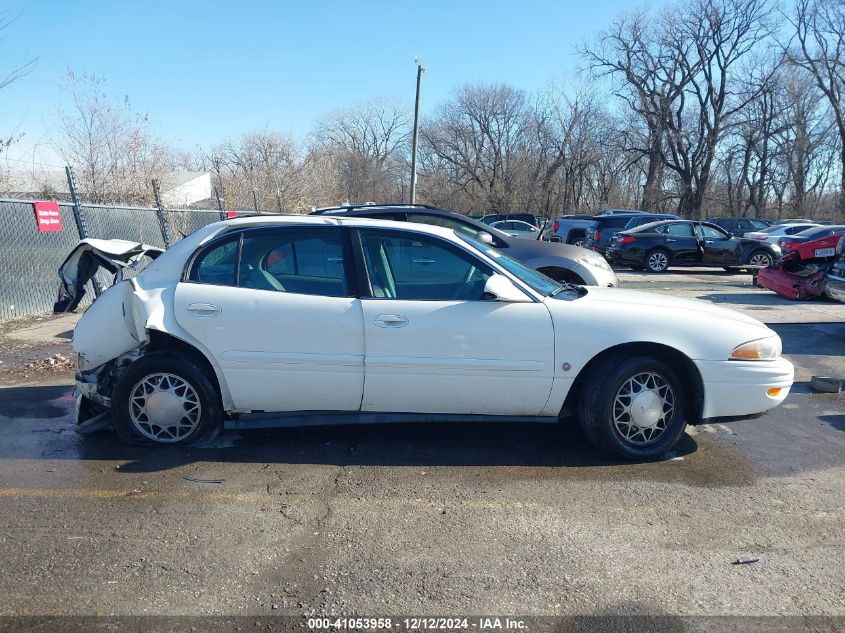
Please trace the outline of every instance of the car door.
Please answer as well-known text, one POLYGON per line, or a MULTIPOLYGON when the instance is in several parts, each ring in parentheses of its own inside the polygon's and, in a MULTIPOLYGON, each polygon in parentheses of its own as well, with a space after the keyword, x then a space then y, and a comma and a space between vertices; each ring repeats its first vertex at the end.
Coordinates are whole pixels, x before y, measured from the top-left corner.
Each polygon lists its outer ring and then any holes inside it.
POLYGON ((241 235, 207 245, 194 259, 186 279, 177 285, 174 301, 177 322, 209 351, 222 371, 236 408, 244 411, 359 410, 363 391, 364 369, 363 316, 346 257, 348 250, 340 226, 288 226, 245 230, 241 235))
POLYGON ((664 245, 670 250, 672 263, 679 265, 694 265, 701 262, 701 251, 698 240, 695 234, 693 224, 689 222, 677 222, 664 225, 660 228, 664 236, 663 241, 664 245))
POLYGON ((741 248, 739 240, 730 236, 726 231, 714 225, 705 223, 698 223, 696 227, 703 253, 702 263, 707 266, 726 266, 738 264, 741 252, 741 248))
POLYGON ((544 304, 533 300, 523 303, 508 303, 486 299, 483 286, 494 270, 478 257, 445 239, 412 231, 361 228, 356 231, 367 278, 361 301, 366 345, 363 411, 511 415, 538 415, 549 397, 554 375, 554 335, 550 313, 544 304))

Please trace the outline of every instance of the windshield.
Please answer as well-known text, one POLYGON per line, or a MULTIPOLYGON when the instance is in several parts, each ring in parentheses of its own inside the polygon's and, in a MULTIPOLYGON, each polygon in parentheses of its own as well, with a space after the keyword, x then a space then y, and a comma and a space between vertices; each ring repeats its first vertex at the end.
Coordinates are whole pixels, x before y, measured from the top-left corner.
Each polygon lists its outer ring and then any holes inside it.
POLYGON ((533 269, 527 267, 516 260, 502 253, 494 248, 460 232, 455 232, 460 238, 492 259, 506 270, 535 291, 545 296, 553 296, 566 289, 575 287, 557 283, 552 279, 533 269))

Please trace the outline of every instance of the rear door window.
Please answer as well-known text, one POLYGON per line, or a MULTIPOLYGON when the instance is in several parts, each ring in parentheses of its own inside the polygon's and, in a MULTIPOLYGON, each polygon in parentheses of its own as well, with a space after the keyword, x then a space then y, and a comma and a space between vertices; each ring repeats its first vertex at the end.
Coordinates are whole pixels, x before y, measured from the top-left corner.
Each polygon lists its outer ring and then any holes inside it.
POLYGON ((301 294, 343 297, 350 295, 345 266, 341 229, 337 227, 291 227, 278 229, 257 231, 245 234, 238 272, 238 286, 263 290, 301 294))
POLYGON ((240 235, 236 235, 216 244, 208 246, 196 257, 189 273, 189 280, 202 284, 232 286, 236 285, 236 269, 240 235))
POLYGON ((678 223, 676 224, 671 224, 666 226, 666 234, 677 237, 693 237, 693 228, 691 224, 683 223, 678 223))

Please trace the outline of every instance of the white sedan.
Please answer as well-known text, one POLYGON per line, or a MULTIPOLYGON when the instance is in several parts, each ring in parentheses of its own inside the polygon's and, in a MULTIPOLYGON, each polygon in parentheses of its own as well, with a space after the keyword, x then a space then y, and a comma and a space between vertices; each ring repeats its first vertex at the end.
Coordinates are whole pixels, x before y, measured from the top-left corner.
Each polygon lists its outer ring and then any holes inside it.
POLYGON ((474 238, 446 228, 370 219, 260 216, 209 224, 173 246, 134 278, 111 287, 96 300, 79 321, 73 338, 81 366, 77 374, 78 418, 82 432, 111 425, 128 441, 168 445, 206 440, 223 427, 242 428, 349 421, 499 421, 552 422, 576 412, 589 439, 600 448, 634 460, 656 458, 674 446, 688 424, 759 415, 783 401, 793 382, 793 366, 781 356, 780 337, 757 320, 707 303, 636 291, 561 285, 487 245, 483 232, 474 238))
POLYGON ((782 224, 774 225, 760 231, 754 231, 745 233, 744 238, 764 242, 775 245, 777 244, 779 239, 799 233, 810 228, 815 228, 819 226, 817 223, 791 223, 787 224, 782 224))

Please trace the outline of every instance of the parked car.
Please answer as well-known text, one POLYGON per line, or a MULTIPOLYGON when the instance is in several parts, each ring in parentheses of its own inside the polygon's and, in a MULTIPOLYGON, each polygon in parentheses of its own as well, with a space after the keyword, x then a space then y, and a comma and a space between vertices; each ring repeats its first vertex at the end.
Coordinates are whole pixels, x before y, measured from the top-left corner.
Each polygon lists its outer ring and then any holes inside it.
POLYGON ((785 253, 808 242, 815 242, 824 238, 831 238, 822 246, 813 246, 817 248, 831 249, 829 255, 833 256, 833 250, 838 243, 839 236, 845 235, 845 225, 830 225, 813 227, 792 235, 779 238, 777 243, 783 253, 785 253))
POLYGON ((540 236, 540 232, 539 228, 526 222, 515 220, 507 220, 493 223, 491 226, 509 234, 515 237, 537 240, 540 236))
POLYGON ((783 401, 793 383, 793 366, 782 357, 779 336, 754 318, 708 303, 634 291, 561 285, 463 232, 439 227, 371 219, 264 217, 228 220, 203 227, 171 247, 136 277, 111 287, 93 303, 77 324, 73 341, 80 363, 76 378, 78 422, 83 433, 108 418, 125 441, 169 446, 207 440, 223 426, 241 428, 329 422, 470 421, 556 422, 566 411, 577 410, 587 437, 600 448, 631 459, 654 459, 674 447, 688 423, 759 415, 783 401))
POLYGON ((512 220, 525 222, 539 228, 542 222, 534 213, 513 213, 511 214, 488 214, 481 217, 480 222, 488 225, 492 225, 497 222, 501 221, 512 220))
POLYGON ((553 242, 560 242, 577 246, 582 246, 586 236, 586 232, 593 220, 594 215, 574 214, 557 217, 543 232, 542 239, 553 242))
POLYGON ((312 215, 347 217, 364 217, 413 222, 448 227, 473 237, 481 230, 491 235, 495 247, 502 250, 512 257, 556 280, 579 284, 602 286, 618 286, 618 278, 606 261, 585 249, 542 241, 516 238, 504 232, 463 215, 428 206, 418 205, 364 205, 358 206, 335 207, 317 210, 312 215))
POLYGON ((845 303, 845 238, 841 238, 837 245, 835 253, 835 260, 828 273, 825 282, 825 294, 831 299, 845 303))
POLYGON ((799 243, 772 266, 758 272, 756 281, 758 285, 771 290, 789 299, 802 300, 823 296, 829 271, 835 257, 838 244, 843 240, 840 235, 830 235, 812 241, 799 243))
POLYGON ((615 211, 603 216, 596 216, 588 228, 583 246, 598 253, 604 254, 610 244, 612 237, 619 232, 656 221, 674 219, 681 219, 677 216, 670 214, 661 214, 637 212, 627 212, 615 211))
POLYGON ((716 225, 697 221, 678 220, 656 222, 616 234, 606 254, 611 262, 656 272, 663 272, 674 266, 722 267, 728 269, 745 266, 760 267, 770 266, 781 255, 777 246, 734 236, 716 225))
POLYGON ((820 226, 815 223, 797 223, 780 224, 776 224, 760 231, 747 232, 744 237, 761 242, 765 242, 771 244, 777 244, 780 238, 797 234, 807 229, 820 226))
POLYGON ((741 237, 752 231, 761 231, 771 226, 772 221, 758 218, 720 217, 718 218, 712 218, 708 221, 716 225, 737 236, 741 237))

